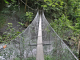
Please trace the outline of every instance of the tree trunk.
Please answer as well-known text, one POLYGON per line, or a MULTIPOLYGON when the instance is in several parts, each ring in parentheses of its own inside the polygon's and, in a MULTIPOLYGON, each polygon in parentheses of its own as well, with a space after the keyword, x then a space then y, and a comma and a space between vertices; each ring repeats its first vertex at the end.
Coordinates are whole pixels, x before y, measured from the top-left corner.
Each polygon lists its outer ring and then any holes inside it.
POLYGON ((26 13, 26 10, 27 0, 26 0, 25 11, 26 13))

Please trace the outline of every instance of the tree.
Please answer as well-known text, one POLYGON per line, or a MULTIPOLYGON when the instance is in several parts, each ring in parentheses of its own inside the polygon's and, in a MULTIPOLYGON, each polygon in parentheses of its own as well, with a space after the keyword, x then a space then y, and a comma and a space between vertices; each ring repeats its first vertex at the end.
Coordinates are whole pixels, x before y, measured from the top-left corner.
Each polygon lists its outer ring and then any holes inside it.
POLYGON ((25 8, 25 13, 26 11, 27 0, 24 1, 26 1, 25 8))

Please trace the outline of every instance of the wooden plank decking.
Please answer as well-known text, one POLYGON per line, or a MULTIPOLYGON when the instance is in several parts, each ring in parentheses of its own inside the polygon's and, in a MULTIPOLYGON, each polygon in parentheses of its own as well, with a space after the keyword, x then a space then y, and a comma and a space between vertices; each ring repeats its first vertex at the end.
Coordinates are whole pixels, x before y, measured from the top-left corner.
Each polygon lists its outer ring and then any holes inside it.
POLYGON ((44 55, 43 50, 42 37, 42 31, 41 18, 41 14, 40 16, 39 27, 38 34, 37 47, 37 51, 36 60, 44 60, 44 55))

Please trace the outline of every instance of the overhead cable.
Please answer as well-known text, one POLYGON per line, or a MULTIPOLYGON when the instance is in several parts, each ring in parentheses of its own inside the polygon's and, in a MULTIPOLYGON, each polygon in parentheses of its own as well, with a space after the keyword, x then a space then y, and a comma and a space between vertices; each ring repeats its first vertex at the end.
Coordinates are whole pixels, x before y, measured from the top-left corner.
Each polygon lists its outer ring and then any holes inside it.
POLYGON ((31 10, 36 10, 38 9, 34 9, 29 6, 25 3, 25 2, 21 0, 21 2, 25 4, 27 6, 29 7, 27 8, 33 9, 31 10))

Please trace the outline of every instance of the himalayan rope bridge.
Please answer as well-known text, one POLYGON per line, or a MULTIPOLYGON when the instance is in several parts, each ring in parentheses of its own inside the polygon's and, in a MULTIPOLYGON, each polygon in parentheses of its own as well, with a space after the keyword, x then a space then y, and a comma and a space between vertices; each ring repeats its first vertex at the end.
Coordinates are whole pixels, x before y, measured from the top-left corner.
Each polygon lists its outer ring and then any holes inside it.
POLYGON ((10 43, 4 46, 3 47, 0 52, 0 60, 78 60, 78 59, 73 53, 70 49, 57 34, 54 30, 49 24, 46 18, 45 17, 44 12, 40 10, 41 11, 38 11, 34 19, 30 25, 20 34, 14 39, 9 42, 10 43))

